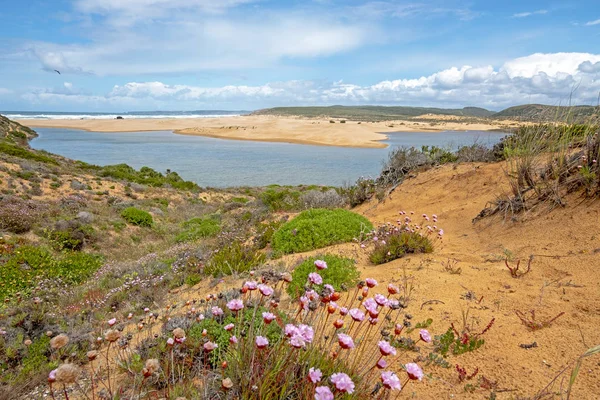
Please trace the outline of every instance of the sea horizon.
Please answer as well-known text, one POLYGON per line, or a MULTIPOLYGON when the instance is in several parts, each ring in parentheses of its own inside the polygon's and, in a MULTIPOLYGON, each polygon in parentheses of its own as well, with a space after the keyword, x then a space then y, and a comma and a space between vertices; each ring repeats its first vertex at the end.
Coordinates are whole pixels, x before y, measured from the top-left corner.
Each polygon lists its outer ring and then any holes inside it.
POLYGON ((114 112, 92 112, 52 111, 0 111, 0 115, 3 115, 11 119, 30 119, 34 120, 45 119, 114 119, 120 116, 124 118, 136 119, 149 118, 153 119, 172 118, 210 118, 227 117, 247 115, 253 111, 246 110, 202 110, 180 111, 159 111, 136 111, 114 112))

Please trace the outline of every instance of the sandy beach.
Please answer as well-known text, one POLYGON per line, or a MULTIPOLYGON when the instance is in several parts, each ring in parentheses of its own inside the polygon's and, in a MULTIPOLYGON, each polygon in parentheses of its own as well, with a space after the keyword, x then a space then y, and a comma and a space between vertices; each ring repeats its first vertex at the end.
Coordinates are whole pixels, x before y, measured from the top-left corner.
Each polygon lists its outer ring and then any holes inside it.
POLYGON ((225 139, 294 143, 331 146, 377 148, 387 147, 381 141, 387 139, 386 132, 410 131, 423 131, 430 132, 452 130, 499 130, 512 128, 516 124, 511 121, 481 121, 473 122, 454 118, 445 120, 443 116, 421 117, 417 120, 411 120, 376 122, 361 122, 351 121, 331 123, 329 119, 314 119, 268 116, 237 116, 233 117, 186 119, 131 119, 113 120, 97 119, 75 120, 39 120, 25 119, 16 121, 32 128, 66 128, 100 132, 172 131, 179 134, 204 136, 225 139))

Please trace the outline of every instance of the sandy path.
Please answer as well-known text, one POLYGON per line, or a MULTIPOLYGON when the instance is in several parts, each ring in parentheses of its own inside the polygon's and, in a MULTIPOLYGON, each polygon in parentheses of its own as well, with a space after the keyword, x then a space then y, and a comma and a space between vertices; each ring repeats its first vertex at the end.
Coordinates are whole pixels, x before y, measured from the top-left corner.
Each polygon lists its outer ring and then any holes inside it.
POLYGON ((387 139, 386 132, 409 131, 479 130, 506 129, 514 124, 508 121, 477 123, 452 120, 432 123, 421 121, 392 121, 371 123, 367 122, 358 123, 353 121, 330 123, 328 119, 309 119, 268 116, 241 116, 235 117, 187 119, 152 119, 94 120, 16 120, 22 124, 34 128, 44 127, 53 128, 67 128, 101 132, 124 132, 172 130, 179 134, 203 136, 226 139, 296 143, 317 145, 351 147, 382 148, 388 146, 382 140, 387 139))

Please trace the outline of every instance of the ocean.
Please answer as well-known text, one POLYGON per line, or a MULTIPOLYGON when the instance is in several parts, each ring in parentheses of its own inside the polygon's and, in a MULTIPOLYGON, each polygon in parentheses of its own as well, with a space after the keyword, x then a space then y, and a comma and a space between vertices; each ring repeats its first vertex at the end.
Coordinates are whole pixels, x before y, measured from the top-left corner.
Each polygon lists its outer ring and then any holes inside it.
POLYGON ((5 111, 0 111, 0 113, 10 119, 116 119, 118 116, 129 119, 152 118, 154 119, 167 118, 206 118, 225 117, 245 115, 250 113, 250 111, 236 111, 214 110, 198 110, 194 111, 149 111, 133 112, 111 113, 89 112, 82 113, 78 112, 49 112, 5 111))

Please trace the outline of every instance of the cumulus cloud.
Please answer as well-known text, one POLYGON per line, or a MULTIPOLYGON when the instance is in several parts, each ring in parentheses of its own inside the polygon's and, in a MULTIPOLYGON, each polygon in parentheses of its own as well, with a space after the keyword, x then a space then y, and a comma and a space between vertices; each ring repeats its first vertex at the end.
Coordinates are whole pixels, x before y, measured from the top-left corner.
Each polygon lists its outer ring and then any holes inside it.
POLYGON ((536 54, 511 60, 496 68, 490 65, 453 67, 425 76, 383 81, 370 85, 358 85, 341 81, 332 82, 300 81, 273 82, 262 85, 232 85, 217 87, 204 87, 189 85, 170 85, 160 82, 131 82, 121 85, 115 85, 110 92, 102 96, 84 94, 67 85, 63 88, 30 94, 29 99, 36 98, 36 101, 59 101, 77 104, 90 104, 110 106, 147 107, 153 106, 174 109, 225 107, 241 109, 259 108, 279 105, 360 104, 411 105, 454 107, 474 105, 497 109, 524 103, 563 104, 570 100, 578 105, 594 103, 600 91, 600 55, 581 53, 554 53, 550 54, 536 54))

